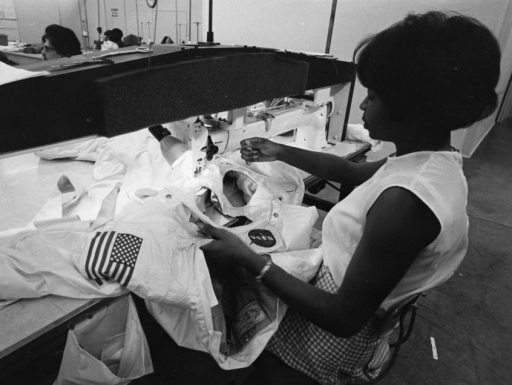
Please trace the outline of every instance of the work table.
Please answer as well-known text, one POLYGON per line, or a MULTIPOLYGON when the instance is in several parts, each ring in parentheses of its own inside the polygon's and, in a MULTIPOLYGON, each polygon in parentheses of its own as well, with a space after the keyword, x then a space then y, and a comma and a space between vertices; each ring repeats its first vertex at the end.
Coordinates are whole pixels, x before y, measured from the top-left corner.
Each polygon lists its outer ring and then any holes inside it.
MULTIPOLYGON (((93 181, 92 171, 93 163, 89 162, 75 161, 70 159, 47 161, 36 156, 32 150, 0 156, 0 193, 2 197, 0 201, 0 211, 2 215, 0 222, 0 232, 23 227, 32 220, 47 200, 59 177, 64 174, 77 176, 84 186, 89 186, 93 181)), ((109 299, 101 299, 87 300, 48 296, 38 299, 24 299, 0 309, 0 383, 3 373, 21 365, 33 349, 58 335, 64 336, 70 322, 85 312, 92 312, 109 299)), ((351 159, 364 153, 370 148, 369 144, 347 141, 330 148, 328 152, 351 159)), ((305 173, 301 173, 307 187, 316 183, 315 178, 305 173)))

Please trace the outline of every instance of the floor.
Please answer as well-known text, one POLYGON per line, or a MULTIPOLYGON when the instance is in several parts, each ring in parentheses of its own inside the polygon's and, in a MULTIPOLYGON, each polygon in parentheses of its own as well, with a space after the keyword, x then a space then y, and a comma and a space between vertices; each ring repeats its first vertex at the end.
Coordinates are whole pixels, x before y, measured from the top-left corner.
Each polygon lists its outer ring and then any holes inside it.
MULTIPOLYGON (((504 385, 512 383, 512 272, 512 171, 512 122, 507 122, 494 128, 470 159, 464 158, 464 169, 469 187, 468 212, 470 219, 470 244, 467 256, 456 273, 448 282, 431 292, 421 301, 418 316, 412 337, 403 347, 396 363, 388 376, 380 384, 385 385, 425 385, 436 384, 504 385), (438 360, 433 359, 431 343, 431 337, 436 341, 438 360)), ((156 366, 173 366, 165 375, 151 374, 131 383, 137 385, 190 384, 200 383, 209 384, 234 383, 235 377, 218 371, 201 353, 185 350, 179 354, 167 344, 167 349, 151 352, 156 366), (161 362, 160 357, 173 357, 174 362, 161 362), (192 378, 203 378, 200 382, 192 378)), ((158 333, 147 333, 151 345, 167 337, 158 333)), ((325 190, 318 194, 324 198, 335 197, 334 190, 325 190)), ((53 373, 37 384, 51 384, 55 378, 53 373)), ((60 360, 52 359, 48 356, 56 369, 60 360)), ((15 384, 27 383, 19 377, 15 384)))

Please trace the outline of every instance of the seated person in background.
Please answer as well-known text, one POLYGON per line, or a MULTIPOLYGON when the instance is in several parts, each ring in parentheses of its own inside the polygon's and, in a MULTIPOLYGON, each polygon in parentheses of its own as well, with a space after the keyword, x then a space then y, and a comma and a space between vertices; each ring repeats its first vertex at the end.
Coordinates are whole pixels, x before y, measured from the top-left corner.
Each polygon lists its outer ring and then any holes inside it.
POLYGON ((119 29, 118 28, 114 28, 109 36, 109 40, 114 43, 117 44, 118 48, 121 48, 125 46, 123 40, 122 41, 123 36, 123 32, 119 29))
POLYGON ((42 38, 44 45, 42 52, 43 58, 45 60, 50 60, 82 54, 80 41, 78 39, 76 35, 71 29, 55 24, 46 27, 45 34, 42 38))
POLYGON ((272 263, 269 255, 259 255, 247 246, 233 233, 205 224, 197 224, 202 232, 211 235, 214 240, 201 248, 211 263, 242 266, 290 306, 279 327, 254 365, 256 370, 245 384, 279 384, 283 383, 320 384, 364 383, 377 376, 388 357, 388 336, 379 335, 383 315, 398 303, 442 283, 451 276, 466 254, 468 244, 467 185, 463 173, 461 155, 450 148, 451 131, 469 126, 491 115, 497 106, 498 98, 495 89, 499 80, 501 52, 497 41, 489 29, 473 18, 436 12, 423 14, 410 14, 404 20, 361 42, 356 56, 358 79, 369 91, 361 106, 364 124, 373 139, 393 142, 396 146, 396 157, 362 164, 352 163, 333 155, 291 147, 260 138, 246 139, 241 144, 242 158, 248 162, 282 161, 327 180, 358 186, 349 196, 334 206, 324 220, 322 238, 323 264, 310 283, 302 282, 272 263))
POLYGON ((112 30, 108 30, 104 32, 104 38, 103 42, 101 46, 101 51, 103 51, 113 49, 117 49, 119 48, 117 44, 111 41, 110 36, 112 34, 112 30))
POLYGON ((161 44, 174 44, 173 40, 168 36, 166 36, 162 39, 161 44))

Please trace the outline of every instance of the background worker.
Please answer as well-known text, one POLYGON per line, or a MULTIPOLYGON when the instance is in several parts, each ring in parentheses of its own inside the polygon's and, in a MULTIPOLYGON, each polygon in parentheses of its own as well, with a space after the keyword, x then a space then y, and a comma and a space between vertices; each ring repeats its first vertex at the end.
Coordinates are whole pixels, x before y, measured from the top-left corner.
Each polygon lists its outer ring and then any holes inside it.
POLYGON ((53 24, 46 27, 42 40, 44 45, 42 52, 43 58, 45 60, 51 60, 63 57, 68 57, 82 54, 80 42, 74 32, 70 29, 56 24, 53 24))

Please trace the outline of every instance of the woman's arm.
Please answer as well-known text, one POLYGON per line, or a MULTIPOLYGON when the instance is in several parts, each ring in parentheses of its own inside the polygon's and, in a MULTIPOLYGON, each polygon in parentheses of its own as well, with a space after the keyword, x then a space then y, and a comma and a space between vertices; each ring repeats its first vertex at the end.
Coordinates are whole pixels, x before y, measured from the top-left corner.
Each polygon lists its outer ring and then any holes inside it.
MULTIPOLYGON (((337 336, 347 338, 358 332, 377 310, 380 305, 403 277, 421 250, 433 241, 440 233, 440 224, 430 209, 412 193, 402 188, 390 188, 381 194, 369 212, 363 236, 349 265, 342 284, 337 293, 333 294, 314 287, 288 274, 273 264, 263 278, 263 283, 294 310, 309 321, 337 336)), ((208 257, 226 263, 241 265, 254 275, 258 275, 267 261, 247 247, 234 235, 226 231, 206 225, 201 229, 219 239, 202 247, 208 257)))
POLYGON ((335 155, 301 149, 281 144, 275 143, 269 140, 261 138, 251 138, 241 142, 242 147, 240 151, 243 159, 249 162, 265 162, 279 160, 319 177, 331 181, 344 183, 352 185, 359 185, 371 178, 380 167, 386 163, 385 159, 380 161, 360 164, 349 161, 335 155))

